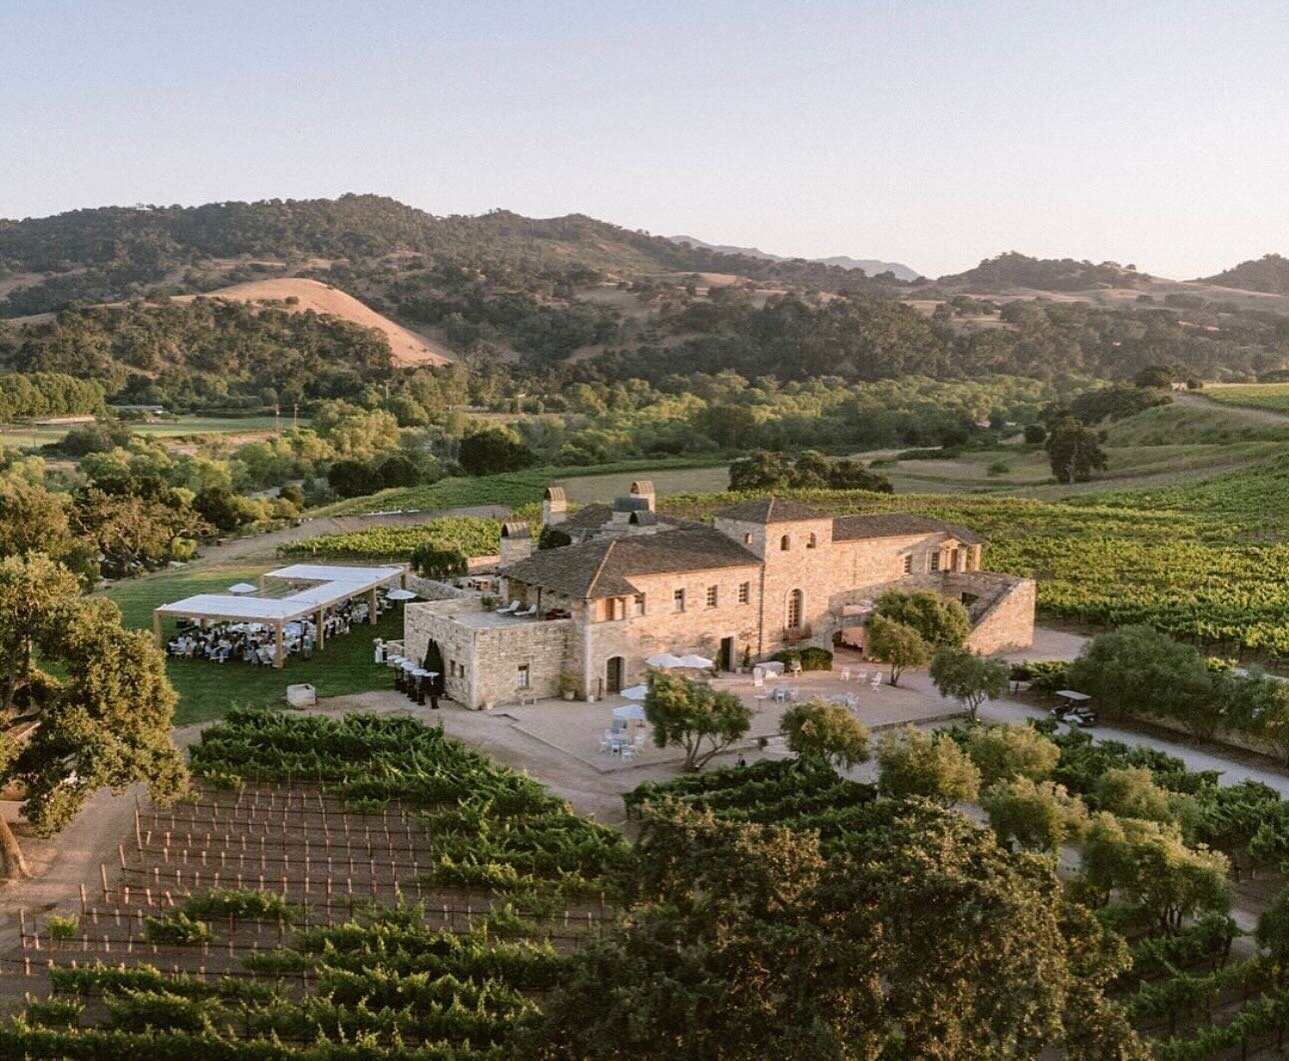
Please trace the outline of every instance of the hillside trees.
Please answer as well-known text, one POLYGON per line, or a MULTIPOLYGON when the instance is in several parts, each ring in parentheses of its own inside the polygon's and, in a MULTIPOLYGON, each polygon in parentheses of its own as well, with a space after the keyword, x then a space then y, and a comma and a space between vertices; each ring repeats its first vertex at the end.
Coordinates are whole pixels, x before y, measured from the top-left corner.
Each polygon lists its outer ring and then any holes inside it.
MULTIPOLYGON (((170 731, 176 697, 165 675, 164 658, 145 633, 123 630, 116 605, 102 598, 81 598, 74 575, 39 552, 0 559, 0 738, 0 780, 22 782, 27 793, 22 812, 40 835, 51 835, 65 826, 94 792, 105 786, 117 791, 136 781, 147 781, 160 801, 175 797, 185 784, 183 760, 170 741, 170 731), (59 678, 43 668, 57 667, 59 678)), ((7 877, 27 874, 20 847, 8 823, 0 819, 0 844, 7 877)))
POLYGON ((510 430, 502 428, 489 428, 466 436, 461 441, 458 458, 462 466, 469 474, 479 476, 520 470, 535 464, 535 456, 510 430))
POLYGON ((748 492, 790 489, 860 489, 892 494, 894 488, 884 476, 867 470, 861 462, 847 458, 831 462, 817 451, 807 450, 793 460, 772 452, 761 450, 730 464, 729 490, 733 492, 748 492))

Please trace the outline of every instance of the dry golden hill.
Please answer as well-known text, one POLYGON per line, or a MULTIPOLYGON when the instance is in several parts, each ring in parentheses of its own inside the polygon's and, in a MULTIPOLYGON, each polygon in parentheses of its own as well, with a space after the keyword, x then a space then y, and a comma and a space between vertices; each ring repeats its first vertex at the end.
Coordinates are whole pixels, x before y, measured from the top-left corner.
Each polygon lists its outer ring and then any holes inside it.
MULTIPOLYGON (((308 310, 337 317, 361 326, 379 330, 387 337, 396 362, 403 365, 429 364, 442 365, 453 361, 452 355, 446 347, 395 323, 346 293, 318 281, 300 278, 280 278, 246 282, 203 293, 202 297, 227 299, 250 303, 277 303, 282 308, 294 311, 308 310), (290 298, 298 300, 288 306, 284 301, 290 298)), ((197 296, 176 296, 176 301, 188 301, 197 296)))

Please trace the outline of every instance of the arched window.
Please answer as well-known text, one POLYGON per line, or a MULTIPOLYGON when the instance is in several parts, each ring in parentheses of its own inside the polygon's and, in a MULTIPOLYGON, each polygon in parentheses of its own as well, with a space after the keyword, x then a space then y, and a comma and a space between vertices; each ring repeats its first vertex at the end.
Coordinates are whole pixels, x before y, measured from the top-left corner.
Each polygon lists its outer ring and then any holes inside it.
POLYGON ((803 592, 799 589, 793 589, 789 594, 787 599, 786 622, 787 629, 796 630, 801 626, 803 610, 803 592))
POLYGON ((807 548, 812 549, 817 547, 817 535, 813 532, 809 534, 807 542, 807 548))
POLYGON ((789 551, 791 542, 790 537, 791 536, 784 534, 781 539, 780 547, 782 551, 789 551))
POLYGON ((753 535, 749 532, 744 534, 744 544, 750 545, 753 541, 753 535))

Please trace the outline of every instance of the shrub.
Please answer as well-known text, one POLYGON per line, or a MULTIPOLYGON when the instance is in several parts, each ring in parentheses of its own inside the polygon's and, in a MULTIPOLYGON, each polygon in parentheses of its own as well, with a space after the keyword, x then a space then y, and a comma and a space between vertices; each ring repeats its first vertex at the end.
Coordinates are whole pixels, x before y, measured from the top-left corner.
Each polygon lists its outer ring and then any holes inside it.
POLYGON ((827 671, 832 669, 833 657, 832 652, 822 648, 812 646, 797 650, 782 650, 770 656, 770 660, 783 663, 786 669, 791 669, 794 662, 799 662, 803 671, 827 671))
POLYGON ((411 562, 415 571, 424 578, 441 579, 467 574, 468 569, 467 559, 458 548, 441 546, 432 542, 426 542, 416 547, 411 556, 411 562))
POLYGON ((189 916, 201 920, 207 920, 231 916, 262 920, 294 921, 299 915, 298 908, 288 904, 282 896, 265 891, 256 890, 214 889, 204 895, 191 898, 184 903, 182 911, 189 916))
POLYGON ((73 938, 79 930, 79 920, 77 916, 65 916, 51 915, 47 920, 46 925, 49 937, 54 940, 64 940, 73 938))
POLYGON ((1010 473, 1011 469, 1010 465, 1004 461, 996 461, 989 465, 986 473, 991 476, 995 476, 1006 475, 1010 473))
POLYGON ((163 944, 191 945, 209 942, 214 939, 214 934, 206 923, 191 918, 182 909, 168 913, 163 917, 150 917, 145 920, 145 937, 149 942, 163 944))
POLYGON ((83 1007, 80 1003, 52 998, 42 1001, 31 1001, 25 1011, 25 1017, 31 1024, 48 1028, 73 1028, 78 1026, 83 1007))
POLYGON ((1060 660, 1030 662, 1022 665, 1026 670, 1027 678, 1017 678, 1013 670, 1013 680, 1029 680, 1031 689, 1045 693, 1052 693, 1069 687, 1069 662, 1060 660))

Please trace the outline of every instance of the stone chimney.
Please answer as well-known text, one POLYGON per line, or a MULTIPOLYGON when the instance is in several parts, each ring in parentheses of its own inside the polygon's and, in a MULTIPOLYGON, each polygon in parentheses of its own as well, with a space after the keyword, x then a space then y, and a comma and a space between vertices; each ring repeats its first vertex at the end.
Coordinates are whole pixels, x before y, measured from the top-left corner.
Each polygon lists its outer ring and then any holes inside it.
POLYGON ((549 526, 564 522, 567 517, 567 499, 564 488, 552 485, 547 487, 544 493, 542 504, 542 514, 543 524, 549 526))
POLYGON ((652 498, 647 500, 633 494, 628 496, 615 498, 612 508, 611 526, 621 529, 626 528, 629 524, 630 518, 634 513, 651 511, 648 503, 652 498))
POLYGON ((655 490, 652 481, 646 480, 639 480, 632 483, 630 489, 631 496, 647 500, 647 510, 651 512, 656 511, 656 501, 655 490))
POLYGON ((534 545, 528 525, 522 522, 507 522, 502 525, 500 536, 500 564, 504 566, 532 556, 534 545))

